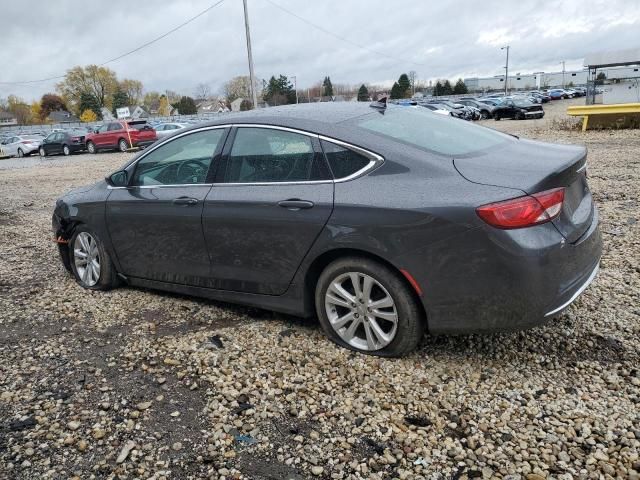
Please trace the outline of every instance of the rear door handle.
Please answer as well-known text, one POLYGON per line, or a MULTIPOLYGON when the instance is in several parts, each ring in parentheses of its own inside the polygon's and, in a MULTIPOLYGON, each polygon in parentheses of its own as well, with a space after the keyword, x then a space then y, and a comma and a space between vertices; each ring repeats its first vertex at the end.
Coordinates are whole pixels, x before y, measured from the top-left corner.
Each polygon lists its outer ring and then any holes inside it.
POLYGON ((180 197, 173 200, 173 204, 180 205, 195 205, 199 202, 196 198, 184 197, 180 197))
POLYGON ((297 199, 288 199, 290 200, 285 200, 278 202, 278 206, 292 210, 309 209, 313 207, 314 203, 310 201, 297 199))

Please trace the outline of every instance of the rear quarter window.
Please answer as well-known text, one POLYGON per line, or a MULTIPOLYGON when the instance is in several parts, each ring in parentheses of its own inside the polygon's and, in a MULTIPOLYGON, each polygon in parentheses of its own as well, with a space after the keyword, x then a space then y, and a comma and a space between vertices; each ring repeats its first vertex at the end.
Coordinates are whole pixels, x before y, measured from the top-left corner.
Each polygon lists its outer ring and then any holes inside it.
POLYGON ((341 179, 352 175, 366 167, 372 160, 350 149, 322 140, 322 148, 333 175, 334 179, 341 179))
POLYGON ((509 136, 490 129, 474 125, 464 120, 435 114, 420 107, 391 107, 382 112, 375 112, 355 120, 356 126, 366 130, 421 149, 449 156, 464 155, 491 148, 511 140, 509 136))

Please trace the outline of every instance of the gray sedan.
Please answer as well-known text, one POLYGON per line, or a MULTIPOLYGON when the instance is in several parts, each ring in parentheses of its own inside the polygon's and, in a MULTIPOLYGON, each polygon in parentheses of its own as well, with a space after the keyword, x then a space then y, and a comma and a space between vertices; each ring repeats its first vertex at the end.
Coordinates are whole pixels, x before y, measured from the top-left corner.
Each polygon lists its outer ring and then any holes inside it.
POLYGON ((37 152, 40 144, 44 137, 41 135, 36 135, 27 134, 23 135, 18 135, 5 138, 2 142, 1 148, 4 156, 13 156, 22 157, 30 155, 37 152))
POLYGON ((124 284, 250 305, 301 316, 316 316, 329 338, 345 348, 383 356, 403 355, 415 348, 425 334, 489 332, 527 328, 548 320, 569 306, 596 276, 602 250, 597 213, 587 182, 585 147, 548 144, 510 136, 420 108, 347 102, 288 106, 232 114, 183 130, 139 153, 125 166, 98 183, 71 191, 57 201, 52 225, 62 262, 83 289, 104 290, 124 284))
POLYGON ((163 123, 159 124, 154 127, 156 134, 158 138, 163 138, 172 134, 179 130, 189 127, 190 125, 183 123, 177 123, 171 122, 169 123, 163 123))

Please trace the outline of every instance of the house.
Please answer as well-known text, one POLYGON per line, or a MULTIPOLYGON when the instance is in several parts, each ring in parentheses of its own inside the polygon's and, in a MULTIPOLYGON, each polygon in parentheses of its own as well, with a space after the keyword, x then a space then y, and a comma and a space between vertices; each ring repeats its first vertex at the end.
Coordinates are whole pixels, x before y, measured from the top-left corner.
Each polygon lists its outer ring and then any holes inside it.
POLYGON ((221 113, 230 111, 229 110, 222 100, 218 99, 216 100, 208 100, 201 102, 197 105, 198 110, 198 114, 221 113))
POLYGON ((109 109, 105 107, 103 107, 102 106, 101 111, 102 120, 107 121, 111 121, 115 119, 115 117, 109 109))
MULTIPOLYGON (((132 105, 127 107, 130 113, 129 118, 135 120, 141 119, 145 119, 149 117, 149 113, 141 106, 132 105)), ((102 120, 107 121, 115 120, 116 116, 108 109, 106 107, 101 107, 102 120)))
POLYGON ((242 103, 245 99, 241 97, 238 98, 231 102, 230 107, 231 105, 231 111, 233 112, 237 112, 241 110, 241 105, 242 103))
POLYGON ((80 119, 74 115, 67 111, 63 110, 59 110, 57 111, 53 111, 48 115, 47 120, 52 123, 79 123, 80 119))
POLYGON ((11 113, 4 111, 0 111, 0 127, 8 126, 17 125, 17 117, 11 113))

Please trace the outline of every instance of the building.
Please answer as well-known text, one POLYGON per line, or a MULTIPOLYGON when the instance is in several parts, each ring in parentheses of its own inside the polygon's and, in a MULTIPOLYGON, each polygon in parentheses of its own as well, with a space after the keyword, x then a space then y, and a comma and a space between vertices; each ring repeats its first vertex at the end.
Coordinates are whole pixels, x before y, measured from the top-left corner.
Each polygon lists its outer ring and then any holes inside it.
MULTIPOLYGON (((583 86, 587 84, 588 80, 588 69, 570 70, 563 72, 538 72, 523 74, 517 73, 514 75, 509 75, 507 90, 520 90, 539 89, 568 86, 583 86)), ((464 79, 464 83, 470 91, 504 90, 505 86, 504 81, 504 75, 489 77, 473 77, 464 79)), ((604 72, 607 78, 625 78, 638 76, 639 66, 630 66, 621 68, 602 68, 598 72, 604 72)))
POLYGON ((594 53, 586 56, 585 61, 588 72, 587 104, 601 103, 606 105, 632 103, 640 103, 640 48, 594 53), (610 75, 612 71, 616 72, 616 76, 610 75), (603 79, 602 73, 606 73, 603 79))
POLYGON ((17 125, 17 117, 11 113, 3 111, 0 111, 0 127, 11 126, 17 125))
POLYGON ((47 120, 52 123, 58 124, 63 123, 79 123, 80 119, 71 113, 67 111, 63 110, 59 110, 57 111, 53 111, 48 115, 47 120))

